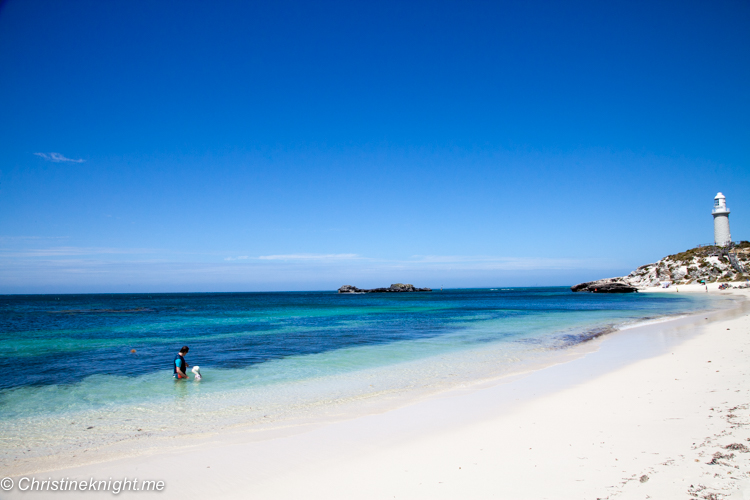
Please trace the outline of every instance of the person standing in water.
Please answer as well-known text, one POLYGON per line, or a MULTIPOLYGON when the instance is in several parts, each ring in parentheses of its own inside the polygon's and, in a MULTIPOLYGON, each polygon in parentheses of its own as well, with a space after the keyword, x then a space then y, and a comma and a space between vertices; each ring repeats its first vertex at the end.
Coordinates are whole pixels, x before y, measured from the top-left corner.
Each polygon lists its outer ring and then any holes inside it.
POLYGON ((187 354, 189 350, 189 346, 183 346, 178 353, 174 360, 173 366, 174 372, 174 378, 179 379, 188 379, 187 371, 188 365, 185 360, 183 356, 187 354))

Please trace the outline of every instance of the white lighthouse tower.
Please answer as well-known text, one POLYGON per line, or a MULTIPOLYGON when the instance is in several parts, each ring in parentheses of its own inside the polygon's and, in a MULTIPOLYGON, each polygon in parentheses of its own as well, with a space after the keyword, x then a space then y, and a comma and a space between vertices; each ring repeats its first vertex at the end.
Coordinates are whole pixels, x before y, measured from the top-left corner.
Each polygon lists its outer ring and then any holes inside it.
POLYGON ((720 246, 728 246, 731 242, 731 237, 728 217, 730 212, 726 205, 726 200, 724 195, 719 191, 714 200, 714 206, 712 210, 712 214, 714 218, 714 233, 715 245, 720 246))

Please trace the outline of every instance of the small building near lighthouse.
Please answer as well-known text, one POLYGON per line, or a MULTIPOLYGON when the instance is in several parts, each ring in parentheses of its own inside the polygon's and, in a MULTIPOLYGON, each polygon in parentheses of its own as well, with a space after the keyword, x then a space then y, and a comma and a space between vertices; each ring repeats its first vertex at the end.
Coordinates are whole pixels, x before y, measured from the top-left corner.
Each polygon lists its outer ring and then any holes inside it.
POLYGON ((714 202, 714 206, 712 210, 712 214, 714 219, 714 244, 718 246, 728 246, 731 242, 731 237, 728 217, 730 212, 726 204, 726 198, 720 191, 715 197, 714 202))

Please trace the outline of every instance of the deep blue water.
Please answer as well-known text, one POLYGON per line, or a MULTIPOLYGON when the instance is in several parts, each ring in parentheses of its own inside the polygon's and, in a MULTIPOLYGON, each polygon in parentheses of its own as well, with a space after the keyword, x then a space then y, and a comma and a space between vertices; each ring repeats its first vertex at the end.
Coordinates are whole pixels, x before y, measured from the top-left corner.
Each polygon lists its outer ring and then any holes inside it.
POLYGON ((188 363, 229 369, 244 368, 277 360, 345 349, 420 340, 427 342, 453 335, 456 349, 488 342, 535 338, 553 334, 572 341, 585 337, 590 329, 634 319, 679 313, 701 307, 704 297, 692 295, 629 294, 625 295, 573 293, 565 287, 535 288, 450 290, 421 293, 346 295, 331 292, 172 294, 33 295, 0 296, 0 389, 75 383, 93 375, 139 375, 171 369, 175 352, 183 345, 189 345, 188 363))

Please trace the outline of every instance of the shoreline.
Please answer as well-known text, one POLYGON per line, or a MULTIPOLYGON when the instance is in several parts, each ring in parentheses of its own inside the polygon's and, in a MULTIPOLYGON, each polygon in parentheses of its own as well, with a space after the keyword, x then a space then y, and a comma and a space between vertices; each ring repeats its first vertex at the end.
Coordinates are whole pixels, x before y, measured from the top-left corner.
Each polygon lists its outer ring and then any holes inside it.
MULTIPOLYGON (((331 487, 341 489, 340 496, 368 497, 358 490, 369 480, 363 468, 377 470, 393 461, 392 452, 407 446, 406 455, 419 458, 415 465, 432 456, 421 451, 439 441, 450 447, 457 445, 449 436, 494 421, 512 419, 513 415, 523 414, 525 406, 544 405, 566 393, 629 369, 634 365, 651 362, 669 355, 653 352, 658 347, 677 350, 705 336, 705 330, 714 330, 722 323, 743 320, 749 307, 746 289, 721 293, 745 298, 732 309, 710 312, 717 318, 706 321, 693 315, 629 328, 589 341, 567 350, 562 361, 543 368, 448 390, 407 404, 352 418, 263 431, 239 429, 193 440, 189 437, 180 438, 186 447, 166 449, 154 453, 47 472, 45 476, 110 476, 137 475, 138 469, 160 471, 168 485, 168 496, 195 493, 197 485, 191 484, 189 490, 182 490, 178 478, 186 476, 198 478, 209 473, 237 487, 222 488, 224 497, 242 496, 242 484, 255 490, 262 484, 268 498, 294 498, 286 478, 294 476, 325 485, 326 497, 337 497, 331 493, 331 487), (337 476, 320 470, 311 478, 308 462, 296 459, 300 452, 315 463, 327 463, 335 469, 355 467, 350 473, 362 480, 361 486, 349 481, 347 491, 337 476), (234 476, 244 474, 224 456, 232 456, 246 468, 259 470, 242 480, 234 476), (642 341, 650 335, 652 344, 644 356, 642 341), (214 462, 193 471, 191 462, 214 462), (174 466, 174 455, 179 455, 182 466, 174 466), (389 457, 386 462, 378 462, 378 457, 389 457), (613 352, 613 346, 619 346, 620 352, 613 352)), ((403 495, 405 485, 400 478, 393 487, 403 495)), ((440 497, 443 493, 431 490, 422 497, 440 497)), ((419 489, 404 496, 421 498, 419 489)), ((57 492, 54 497, 73 495, 57 492)), ((492 480, 479 480, 485 486, 492 480)), ((211 492, 200 490, 210 496, 211 492)))
MULTIPOLYGON (((703 284, 671 285, 667 288, 657 287, 648 287, 637 290, 642 293, 679 293, 681 288, 683 292, 690 293, 701 293, 712 292, 725 293, 734 289, 720 290, 718 286, 727 284, 734 287, 747 286, 749 282, 741 281, 738 282, 726 281, 703 284)), ((742 288, 746 290, 748 288, 742 288)))
MULTIPOLYGON (((177 450, 185 439, 200 443, 210 443, 225 436, 235 436, 244 441, 298 434, 310 429, 395 410, 458 391, 471 391, 500 384, 511 383, 536 371, 574 360, 597 350, 602 340, 626 330, 679 321, 707 310, 701 309, 696 311, 628 320, 623 323, 604 323, 567 335, 561 329, 555 343, 526 352, 533 355, 519 358, 507 357, 507 344, 474 348, 450 354, 448 358, 451 369, 447 371, 442 367, 438 371, 444 375, 430 381, 423 381, 406 389, 389 390, 377 371, 366 369, 355 372, 357 377, 376 384, 377 388, 350 399, 322 399, 315 408, 279 415, 274 408, 264 408, 255 404, 244 411, 245 421, 225 423, 219 426, 196 427, 196 423, 208 420, 202 415, 190 416, 189 410, 183 414, 186 421, 182 431, 176 426, 174 431, 150 427, 124 438, 107 434, 107 426, 100 420, 70 415, 59 420, 65 424, 65 419, 97 427, 68 445, 62 446, 45 456, 22 456, 26 453, 4 460, 7 475, 40 474, 59 470, 57 457, 64 456, 69 467, 86 467, 117 460, 142 457, 177 450), (466 368, 466 359, 478 367, 466 368)), ((417 361, 409 361, 393 365, 387 377, 410 377, 410 371, 423 369, 424 365, 446 362, 442 355, 417 361)), ((711 303, 710 315, 732 308, 731 302, 723 300, 711 303)), ((118 416, 119 420, 138 417, 130 413, 118 416)), ((56 431, 65 432, 64 425, 56 431)), ((216 421, 208 418, 210 425, 216 421)), ((149 427, 141 424, 134 427, 149 427)))

